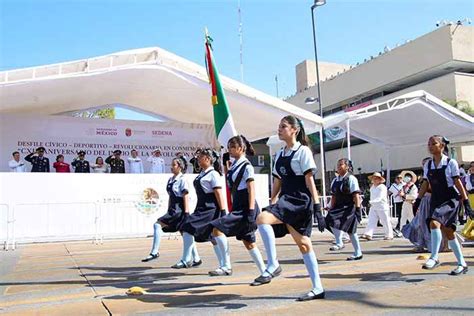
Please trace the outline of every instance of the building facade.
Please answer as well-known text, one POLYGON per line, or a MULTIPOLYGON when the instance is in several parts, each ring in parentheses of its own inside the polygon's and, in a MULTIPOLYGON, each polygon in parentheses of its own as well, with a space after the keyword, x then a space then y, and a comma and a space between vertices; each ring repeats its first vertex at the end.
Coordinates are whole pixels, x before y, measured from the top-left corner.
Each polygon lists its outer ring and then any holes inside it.
MULTIPOLYGON (((378 103, 417 90, 423 90, 445 101, 474 114, 474 27, 459 25, 446 25, 393 49, 386 48, 376 56, 370 56, 364 62, 351 66, 319 62, 321 94, 324 116, 341 111, 349 107, 378 103)), ((287 102, 294 104, 312 112, 319 113, 318 103, 305 104, 306 98, 318 96, 314 61, 306 60, 296 66, 296 94, 286 99, 287 102)), ((388 164, 384 149, 378 146, 355 140, 356 146, 351 147, 355 173, 366 174, 383 169, 388 164)), ((414 148, 401 148, 391 155, 390 164, 393 170, 420 168, 421 159, 428 155, 426 146, 414 148)), ((326 143, 326 161, 328 170, 334 170, 337 159, 347 155, 343 140, 326 143)), ((461 164, 474 160, 474 146, 470 144, 454 144, 454 156, 461 164)))

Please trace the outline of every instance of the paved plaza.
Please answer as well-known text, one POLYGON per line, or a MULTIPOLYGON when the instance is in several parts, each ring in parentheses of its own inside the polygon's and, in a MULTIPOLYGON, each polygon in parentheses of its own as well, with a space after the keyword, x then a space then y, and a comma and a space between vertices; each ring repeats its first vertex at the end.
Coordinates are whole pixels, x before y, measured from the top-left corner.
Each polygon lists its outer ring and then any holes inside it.
MULTIPOLYGON (((318 314, 387 315, 413 314, 420 315, 474 315, 474 246, 463 247, 467 262, 472 268, 465 276, 453 277, 447 274, 456 265, 453 253, 441 253, 442 266, 433 271, 421 270, 422 260, 417 260, 418 254, 412 253, 412 246, 404 239, 383 242, 381 235, 376 235, 376 240, 362 243, 364 259, 355 263, 344 261, 351 253, 352 248, 349 243, 340 253, 328 252, 332 239, 329 233, 313 232, 313 242, 319 261, 322 278, 328 299, 296 303, 295 298, 309 289, 310 281, 297 248, 289 237, 277 240, 278 255, 283 269, 283 274, 267 286, 250 287, 249 283, 259 274, 242 244, 231 238, 231 258, 233 263, 234 275, 226 277, 208 277, 207 272, 215 267, 216 259, 210 244, 197 244, 204 263, 201 267, 184 270, 176 270, 169 268, 181 255, 181 237, 163 240, 160 259, 143 264, 140 260, 149 253, 151 238, 107 240, 101 245, 95 245, 89 241, 20 245, 16 251, 0 251, 0 314, 5 315, 190 315, 212 315, 228 313, 243 315, 314 315, 318 314), (147 292, 140 296, 127 296, 125 292, 132 286, 140 286, 147 292)), ((264 249, 259 239, 259 248, 264 249)))

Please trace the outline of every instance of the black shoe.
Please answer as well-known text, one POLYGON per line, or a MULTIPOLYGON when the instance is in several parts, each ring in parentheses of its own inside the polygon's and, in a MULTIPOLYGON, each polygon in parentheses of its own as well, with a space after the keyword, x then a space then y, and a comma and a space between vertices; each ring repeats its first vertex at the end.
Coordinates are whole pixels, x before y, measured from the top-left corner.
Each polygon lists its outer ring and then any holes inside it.
POLYGON ((257 286, 270 283, 272 279, 273 278, 279 276, 282 272, 281 266, 280 266, 272 273, 271 274, 268 270, 264 270, 270 275, 268 276, 264 276, 262 275, 256 278, 250 285, 253 286, 257 286))
POLYGON ((159 257, 159 253, 155 254, 150 254, 145 258, 140 261, 144 262, 147 262, 158 258, 159 257))
POLYGON ((457 269, 452 270, 450 273, 450 275, 454 276, 462 274, 466 274, 468 271, 468 266, 462 266, 460 265, 455 268, 457 269))
POLYGON ((191 263, 187 263, 181 260, 179 262, 172 266, 171 267, 171 268, 176 269, 180 269, 187 268, 191 267, 192 264, 191 263))
POLYGON ((325 293, 324 291, 318 294, 317 294, 312 291, 309 292, 297 298, 297 301, 305 301, 319 299, 324 299, 325 297, 325 293))
POLYGON ((202 265, 203 261, 202 263, 202 260, 198 260, 200 261, 193 261, 191 267, 197 267, 201 265, 202 265))
POLYGON ((363 255, 357 256, 353 256, 355 255, 352 256, 347 258, 346 260, 349 261, 354 261, 361 260, 363 257, 363 255))
POLYGON ((270 283, 272 278, 271 276, 264 276, 262 275, 258 277, 249 285, 252 286, 258 286, 270 283))
POLYGON ((213 271, 210 271, 208 272, 209 276, 231 276, 233 272, 232 273, 232 269, 227 269, 219 268, 213 271))

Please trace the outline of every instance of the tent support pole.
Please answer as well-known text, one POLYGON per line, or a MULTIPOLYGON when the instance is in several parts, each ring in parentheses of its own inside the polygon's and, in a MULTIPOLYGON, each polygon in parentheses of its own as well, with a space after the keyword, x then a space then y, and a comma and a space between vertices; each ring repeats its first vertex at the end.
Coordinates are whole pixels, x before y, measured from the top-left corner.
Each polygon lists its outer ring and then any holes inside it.
POLYGON ((390 148, 388 147, 386 147, 385 152, 386 152, 387 166, 387 170, 386 179, 387 185, 389 188, 390 184, 390 173, 391 169, 390 162, 390 148))
POLYGON ((347 145, 347 149, 348 159, 351 160, 351 149, 350 132, 350 121, 348 120, 346 120, 346 129, 347 145))
POLYGON ((319 132, 320 134, 320 160, 321 170, 322 190, 322 206, 326 208, 326 192, 325 173, 326 173, 324 161, 324 158, 323 129, 321 125, 319 132))
POLYGON ((267 145, 269 149, 269 165, 270 163, 269 170, 270 170, 269 179, 271 192, 273 192, 273 183, 272 178, 273 180, 273 156, 272 147, 268 145, 267 145))

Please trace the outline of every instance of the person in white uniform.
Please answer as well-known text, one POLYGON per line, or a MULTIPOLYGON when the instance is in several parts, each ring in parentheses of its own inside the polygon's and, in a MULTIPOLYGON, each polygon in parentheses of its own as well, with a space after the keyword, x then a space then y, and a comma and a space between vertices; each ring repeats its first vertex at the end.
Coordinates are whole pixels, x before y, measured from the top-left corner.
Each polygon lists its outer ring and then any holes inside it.
POLYGON ((415 182, 417 178, 415 174, 411 171, 406 170, 401 173, 401 174, 405 183, 401 194, 404 199, 402 206, 402 210, 400 226, 402 230, 403 226, 412 221, 414 217, 413 204, 416 199, 417 199, 418 195, 418 189, 414 182, 415 182))
POLYGON ((385 181, 384 177, 380 173, 376 172, 371 176, 369 176, 369 180, 373 183, 370 189, 370 209, 368 223, 367 227, 364 233, 361 237, 362 239, 371 240, 375 229, 379 220, 382 224, 384 228, 385 236, 384 240, 389 240, 393 239, 393 235, 392 226, 390 221, 389 210, 389 206, 386 186, 384 185, 385 181))
POLYGON ((103 158, 100 156, 99 155, 96 159, 96 160, 95 164, 91 164, 91 166, 93 173, 107 173, 109 172, 107 163, 105 165, 103 158))
POLYGON ((161 156, 161 151, 157 149, 158 150, 153 151, 151 156, 147 158, 147 161, 151 163, 151 166, 150 173, 165 173, 165 164, 164 160, 161 156))
POLYGON ((404 201, 402 196, 400 195, 403 190, 403 185, 404 187, 405 183, 403 183, 403 178, 401 174, 398 174, 395 179, 394 183, 392 183, 388 190, 388 193, 391 197, 393 201, 394 213, 396 218, 398 219, 397 224, 395 228, 395 232, 397 236, 397 237, 401 237, 400 229, 401 213, 402 206, 403 202, 404 201))
POLYGON ((9 163, 8 164, 11 172, 17 172, 21 173, 26 172, 26 168, 25 163, 24 161, 20 159, 20 153, 17 151, 16 151, 12 153, 13 159, 9 161, 9 163))
POLYGON ((138 174, 140 174, 144 173, 143 163, 141 158, 139 157, 137 152, 134 148, 131 152, 131 157, 128 157, 127 160, 129 169, 129 173, 138 174))

